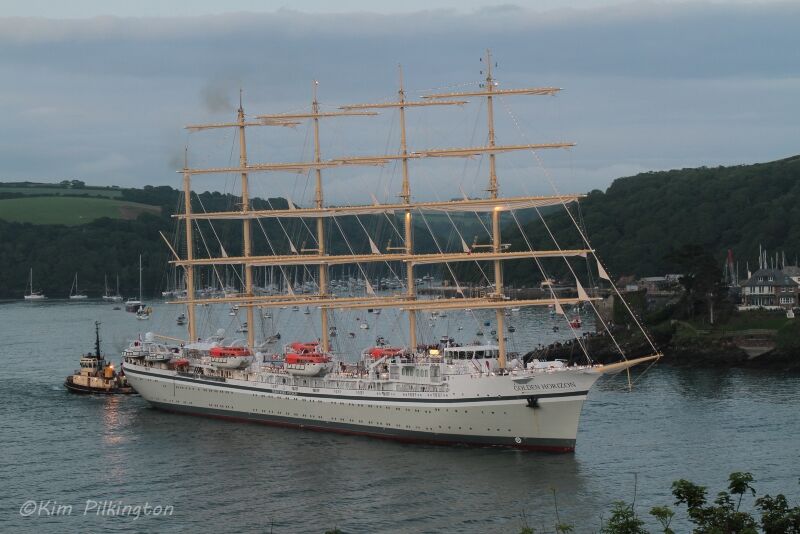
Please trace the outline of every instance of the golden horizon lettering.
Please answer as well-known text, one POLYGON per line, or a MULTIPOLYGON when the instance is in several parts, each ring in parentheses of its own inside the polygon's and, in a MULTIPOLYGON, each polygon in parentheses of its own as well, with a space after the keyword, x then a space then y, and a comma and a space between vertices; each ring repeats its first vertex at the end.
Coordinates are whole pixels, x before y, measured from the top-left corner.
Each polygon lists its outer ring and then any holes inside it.
POLYGON ((513 385, 515 391, 535 391, 559 389, 568 389, 577 387, 575 382, 556 382, 558 383, 533 384, 513 385))

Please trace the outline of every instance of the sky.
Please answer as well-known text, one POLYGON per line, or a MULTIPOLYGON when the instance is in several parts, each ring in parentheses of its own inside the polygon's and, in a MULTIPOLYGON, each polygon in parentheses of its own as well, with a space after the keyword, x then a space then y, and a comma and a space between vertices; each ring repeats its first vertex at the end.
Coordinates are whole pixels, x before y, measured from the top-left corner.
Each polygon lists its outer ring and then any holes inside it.
MULTIPOLYGON (((54 2, 5 0, 0 15, 0 181, 78 179, 96 185, 178 185, 186 146, 191 167, 235 164, 238 150, 232 130, 187 134, 185 124, 233 120, 241 88, 247 116, 309 109, 314 79, 323 110, 350 103, 387 101, 397 96, 398 64, 402 64, 408 99, 430 92, 474 90, 485 76, 485 50, 491 48, 498 87, 556 86, 564 89, 556 96, 506 96, 495 103, 498 144, 574 141, 574 149, 527 152, 500 158, 499 175, 503 194, 579 192, 606 188, 615 178, 647 171, 699 166, 736 165, 777 159, 800 153, 800 3, 771 1, 709 2, 583 0, 493 5, 478 1, 408 1, 395 5, 358 0, 285 2, 225 1, 212 1, 54 2)), ((409 111, 408 133, 411 149, 474 146, 486 143, 486 106, 479 98, 462 107, 409 111)), ((331 119, 321 123, 323 157, 393 153, 399 144, 397 113, 387 111, 378 116, 331 119)), ((482 194, 489 173, 485 159, 412 161, 412 187, 415 198, 426 199, 482 194)), ((326 196, 333 203, 395 199, 399 189, 399 168, 354 167, 325 172, 326 196)), ((304 124, 294 128, 249 128, 248 149, 251 162, 297 161, 311 157, 311 130, 304 124)), ((311 176, 290 174, 254 176, 254 194, 289 195, 298 205, 311 201, 311 176)), ((238 178, 231 174, 195 178, 197 188, 236 191, 238 178)))

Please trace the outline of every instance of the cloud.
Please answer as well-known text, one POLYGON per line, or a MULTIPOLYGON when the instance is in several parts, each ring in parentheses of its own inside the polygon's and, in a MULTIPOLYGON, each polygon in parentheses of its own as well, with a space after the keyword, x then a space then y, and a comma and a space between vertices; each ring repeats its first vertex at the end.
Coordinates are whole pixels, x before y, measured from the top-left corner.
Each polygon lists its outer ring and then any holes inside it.
MULTIPOLYGON (((234 132, 187 134, 182 125, 233 119, 240 86, 249 114, 309 109, 312 79, 320 80, 320 100, 326 110, 350 102, 387 100, 396 96, 397 64, 403 63, 408 96, 416 97, 425 89, 462 90, 478 86, 485 47, 492 47, 501 86, 556 85, 567 89, 556 98, 524 97, 498 101, 496 111, 502 142, 520 142, 520 130, 532 141, 567 140, 579 143, 569 154, 540 154, 557 179, 570 181, 570 192, 606 186, 616 173, 629 174, 637 170, 758 161, 790 155, 796 148, 800 63, 797 59, 800 7, 797 3, 741 4, 639 2, 600 9, 537 11, 509 4, 467 13, 444 10, 397 14, 307 14, 289 10, 165 19, 103 17, 79 20, 0 18, 0 155, 3 163, 0 178, 81 178, 88 182, 117 184, 176 183, 175 168, 183 165, 183 147, 188 144, 190 166, 224 166, 236 159, 234 132)), ((467 146, 485 141, 485 107, 475 101, 463 110, 409 111, 409 139, 414 147, 467 146)), ((388 110, 376 119, 335 119, 321 125, 324 155, 350 155, 397 150, 397 116, 388 110)), ((295 161, 310 157, 309 129, 305 124, 293 130, 248 129, 250 161, 295 161)), ((456 177, 473 191, 484 189, 485 163, 446 161, 414 165, 417 190, 431 197, 441 176, 456 177)), ((374 189, 395 191, 398 181, 376 183, 376 169, 355 169, 341 176, 327 172, 330 193, 340 198, 374 189)), ((529 178, 542 172, 530 159, 511 160, 503 175, 507 191, 521 191, 529 178)), ((292 178, 264 176, 269 194, 291 189, 292 178)), ((225 177, 204 181, 209 189, 226 187, 225 177)))
MULTIPOLYGON (((244 13, 186 18, 148 19, 100 17, 86 20, 0 19, 0 44, 21 63, 53 65, 58 58, 62 68, 93 72, 99 69, 139 76, 173 74, 195 76, 210 66, 232 68, 241 72, 255 67, 272 72, 285 72, 294 65, 308 65, 326 74, 351 62, 363 71, 402 60, 433 70, 455 70, 448 60, 435 65, 435 58, 476 58, 487 44, 497 49, 501 65, 543 73, 705 78, 753 74, 787 76, 799 74, 800 64, 791 53, 798 45, 796 28, 800 25, 800 3, 722 5, 705 3, 657 4, 647 2, 583 10, 557 10, 544 13, 507 4, 466 14, 445 10, 389 15, 364 13, 344 14, 307 14, 285 9, 272 13, 244 13)), ((9 53, 4 60, 15 60, 9 53)))
POLYGON ((125 170, 130 170, 132 162, 129 158, 122 154, 116 153, 112 153, 94 160, 85 161, 76 166, 76 170, 80 173, 85 174, 101 174, 125 170))

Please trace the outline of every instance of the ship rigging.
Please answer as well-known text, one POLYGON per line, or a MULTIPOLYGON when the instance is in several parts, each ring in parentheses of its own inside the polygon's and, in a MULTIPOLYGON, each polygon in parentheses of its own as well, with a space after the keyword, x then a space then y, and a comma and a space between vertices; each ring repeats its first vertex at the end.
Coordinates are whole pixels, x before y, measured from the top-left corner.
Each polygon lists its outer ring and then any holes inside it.
POLYGON ((172 245, 173 263, 185 272, 186 298, 174 302, 187 307, 187 341, 176 353, 155 342, 125 357, 125 370, 136 389, 154 405, 168 410, 404 440, 556 450, 573 450, 581 408, 590 388, 600 376, 659 359, 660 353, 642 328, 653 354, 629 360, 604 321, 600 323, 619 351, 620 362, 608 365, 594 364, 580 336, 581 321, 568 318, 563 306, 585 305, 596 314, 595 300, 583 287, 569 258, 595 258, 597 273, 624 302, 568 208, 582 195, 501 197, 495 157, 505 153, 572 148, 570 141, 505 145, 496 143, 494 109, 495 99, 510 96, 554 96, 561 90, 553 87, 500 89, 492 73, 492 56, 487 52, 485 81, 477 90, 426 94, 419 100, 407 100, 402 75, 396 101, 345 105, 334 111, 321 111, 315 81, 310 112, 259 115, 247 121, 241 100, 235 122, 189 125, 190 132, 231 129, 238 134, 239 166, 191 168, 186 160, 183 170, 183 212, 175 216, 183 226, 185 255, 181 257, 172 245), (564 319, 586 358, 585 365, 567 366, 560 362, 522 362, 515 356, 510 361, 505 334, 517 329, 505 323, 507 310, 546 305, 564 319), (476 147, 410 150, 407 138, 406 111, 432 107, 463 107, 468 98, 482 99, 487 109, 487 143, 476 147), (416 201, 412 195, 409 161, 473 157, 489 157, 488 197, 440 201, 416 201), (343 117, 371 118, 381 110, 396 110, 399 116, 400 144, 398 153, 323 159, 320 141, 320 121, 343 117), (328 206, 325 201, 323 170, 351 166, 379 167, 398 160, 403 173, 398 202, 366 205, 328 206), (407 318, 406 346, 388 347, 379 335, 379 343, 356 354, 336 353, 331 338, 339 339, 331 319, 338 310, 363 310, 375 313, 384 307, 402 310, 407 318), (535 249, 525 236, 527 250, 511 250, 502 240, 501 218, 505 213, 519 225, 517 211, 561 206, 571 216, 584 245, 576 249, 562 249, 553 237, 555 249, 535 249), (265 126, 292 127, 309 120, 313 129, 313 158, 309 161, 282 163, 249 163, 246 129, 265 126), (413 221, 417 216, 428 226, 424 213, 443 213, 455 227, 451 214, 471 213, 487 215, 489 242, 468 244, 456 227, 461 251, 444 251, 435 239, 437 253, 416 250, 413 221), (559 295, 552 287, 540 298, 509 300, 504 289, 503 263, 512 260, 532 261, 548 281, 543 261, 561 259, 575 279, 575 296, 559 295), (448 310, 494 310, 494 343, 461 345, 448 335, 435 342, 420 339, 418 314, 424 311, 444 317, 448 310), (256 309, 317 307, 320 318, 319 328, 306 339, 288 343, 281 354, 262 352, 274 335, 257 340, 256 309), (297 207, 289 198, 285 209, 256 209, 250 204, 251 173, 314 173, 313 207, 297 207), (240 209, 210 212, 192 209, 192 177, 219 174, 238 174, 241 186, 240 209), (237 305, 245 309, 246 341, 227 345, 221 333, 204 339, 198 335, 198 307, 213 304, 237 305), (195 230, 219 220, 241 221, 242 243, 240 255, 229 255, 220 244, 221 254, 196 255, 195 230), (243 271, 242 291, 209 299, 196 293, 196 269, 231 265, 243 271), (402 220, 401 245, 379 248, 358 218, 362 215, 399 215, 402 220), (442 264, 456 289, 451 297, 435 299, 417 293, 417 268, 442 264), (488 288, 479 295, 466 294, 451 265, 466 262, 491 265, 488 288), (376 291, 364 269, 367 264, 402 265, 398 291, 376 291), (263 230, 262 220, 279 225, 289 243, 285 253, 267 239, 268 251, 254 251, 253 223, 263 230), (329 279, 331 266, 353 266, 363 289, 341 297, 329 279), (255 270, 261 267, 277 268, 285 290, 263 294, 255 291, 255 270), (353 217, 365 232, 369 253, 354 250, 342 231, 338 218, 353 217), (313 229, 305 226, 314 243, 298 247, 285 231, 282 220, 313 221, 313 229), (333 253, 326 231, 329 226, 339 228, 351 254, 333 253), (297 268, 316 271, 311 287, 297 281, 297 268), (290 268, 295 268, 295 282, 291 283, 290 268))

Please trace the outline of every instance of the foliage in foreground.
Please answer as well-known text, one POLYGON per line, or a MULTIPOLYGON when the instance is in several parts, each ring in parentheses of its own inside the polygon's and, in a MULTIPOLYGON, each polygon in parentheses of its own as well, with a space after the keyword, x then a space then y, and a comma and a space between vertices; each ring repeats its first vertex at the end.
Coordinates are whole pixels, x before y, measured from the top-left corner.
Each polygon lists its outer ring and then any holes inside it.
MULTIPOLYGON (((713 501, 709 502, 707 488, 683 479, 673 482, 672 491, 676 506, 685 506, 688 519, 694 526, 693 534, 800 534, 800 505, 791 507, 783 493, 773 497, 767 494, 754 500, 754 509, 752 513, 740 509, 744 499, 748 494, 755 499, 756 492, 751 483, 755 480, 750 472, 734 472, 729 475, 728 490, 719 492, 713 501)), ((643 519, 639 517, 633 504, 618 501, 614 503, 609 519, 601 525, 600 534, 650 534, 643 519)), ((676 513, 668 506, 655 506, 648 512, 660 525, 656 532, 666 534, 676 534, 670 526, 676 513)), ((574 531, 574 526, 562 522, 556 511, 557 520, 553 531, 538 531, 528 525, 526 517, 523 513, 521 534, 532 534, 550 532, 558 534, 574 531)))

